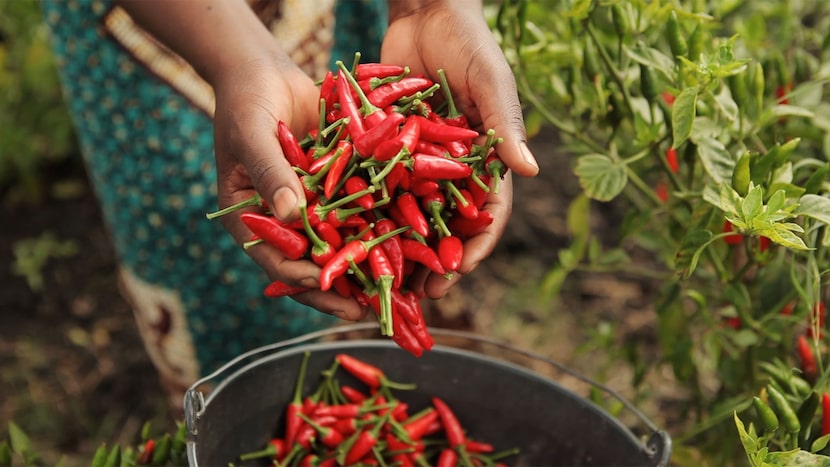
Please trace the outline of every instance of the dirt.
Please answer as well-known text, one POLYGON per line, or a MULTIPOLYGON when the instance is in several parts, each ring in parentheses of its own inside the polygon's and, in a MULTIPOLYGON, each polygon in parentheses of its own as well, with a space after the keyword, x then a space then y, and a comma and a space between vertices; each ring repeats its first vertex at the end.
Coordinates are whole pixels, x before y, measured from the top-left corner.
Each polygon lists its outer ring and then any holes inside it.
MULTIPOLYGON (((12 420, 25 429, 44 458, 53 462, 62 456, 71 464, 88 462, 100 442, 130 444, 137 440, 143 423, 150 420, 157 431, 172 429, 179 416, 169 410, 152 366, 141 345, 129 308, 118 293, 113 250, 82 166, 74 159, 47 170, 47 198, 38 203, 11 201, 16 197, 6 194, 0 214, 0 261, 3 287, 0 296, 0 421, 12 420), (54 255, 36 270, 43 279, 43 288, 35 291, 25 278, 12 272, 22 241, 40 238, 41 251, 62 244, 69 251, 53 248, 54 255)), ((565 215, 570 200, 580 192, 570 168, 571 161, 559 154, 554 136, 544 136, 533 141, 532 148, 542 166, 539 178, 515 178, 513 217, 496 251, 444 299, 428 304, 429 322, 435 326, 478 332, 558 360, 586 374, 603 374, 606 383, 623 391, 629 384, 630 372, 607 371, 581 350, 602 322, 615 322, 615 334, 641 345, 653 345, 653 313, 649 304, 651 284, 610 275, 577 276, 568 282, 558 300, 539 296, 538 282, 556 262, 558 251, 569 243, 565 215)), ((619 215, 610 204, 596 207, 593 223, 612 242, 619 215)), ((5 436, 6 422, 0 424, 0 436, 5 436)))

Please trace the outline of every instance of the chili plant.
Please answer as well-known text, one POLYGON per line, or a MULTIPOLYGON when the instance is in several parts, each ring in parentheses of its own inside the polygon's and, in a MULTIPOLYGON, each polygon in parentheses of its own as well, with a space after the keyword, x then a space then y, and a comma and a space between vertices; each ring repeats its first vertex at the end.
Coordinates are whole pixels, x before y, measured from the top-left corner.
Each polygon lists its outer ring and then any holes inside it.
POLYGON ((611 203, 625 214, 617 245, 604 243, 589 229, 575 230, 570 247, 562 251, 540 288, 552 297, 574 271, 611 270, 634 274, 647 268, 661 288, 655 304, 661 362, 671 367, 674 379, 688 388, 687 421, 674 434, 678 456, 706 454, 715 463, 735 460, 750 437, 740 420, 750 420, 754 439, 764 452, 800 448, 821 452, 819 410, 804 414, 798 431, 780 428, 758 438, 754 425, 762 423, 752 403, 757 395, 766 404, 770 384, 787 404, 772 410, 801 408, 813 394, 828 391, 824 335, 821 331, 828 259, 830 208, 828 177, 830 149, 830 104, 825 87, 830 75, 830 6, 825 2, 510 0, 503 0, 491 23, 513 68, 531 132, 551 127, 562 140, 562 153, 572 158, 582 192, 569 209, 585 218, 596 203, 611 203), (796 346, 803 335, 813 353, 811 372, 805 371, 796 346), (649 267, 632 268, 632 251, 648 252, 649 267))

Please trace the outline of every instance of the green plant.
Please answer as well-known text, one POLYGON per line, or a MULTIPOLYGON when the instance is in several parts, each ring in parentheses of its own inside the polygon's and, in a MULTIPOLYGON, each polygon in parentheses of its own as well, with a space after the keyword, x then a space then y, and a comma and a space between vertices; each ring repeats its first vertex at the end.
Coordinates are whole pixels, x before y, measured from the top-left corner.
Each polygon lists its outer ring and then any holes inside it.
POLYGON ((12 249, 15 259, 11 266, 12 273, 23 277, 32 291, 41 291, 44 285, 43 270, 50 259, 72 257, 78 253, 78 244, 73 240, 59 240, 53 232, 48 231, 35 238, 27 238, 14 242, 12 249))
POLYGON ((46 163, 64 159, 76 153, 76 144, 71 120, 64 104, 52 54, 49 46, 46 28, 42 21, 38 3, 22 1, 0 2, 0 190, 15 187, 21 188, 27 197, 37 199, 42 195, 45 188, 41 180, 39 171, 46 163))
MULTIPOLYGON (((545 293, 553 297, 575 271, 617 271, 655 282, 662 288, 656 302, 657 334, 663 364, 671 366, 675 380, 690 391, 684 403, 688 421, 675 433, 676 452, 695 451, 717 465, 733 462, 741 453, 732 415, 753 417, 752 400, 771 380, 795 408, 809 395, 795 390, 805 385, 819 392, 827 391, 826 350, 818 310, 823 304, 828 259, 830 200, 827 196, 830 147, 830 105, 825 88, 830 75, 830 10, 825 2, 729 1, 504 0, 491 21, 515 73, 531 133, 551 126, 563 139, 563 153, 575 158, 574 171, 583 190, 568 211, 573 238, 540 286, 545 293), (585 220, 596 203, 612 203, 624 216, 617 245, 603 243, 585 220), (797 338, 808 332, 816 357, 816 376, 803 373, 795 351, 797 338)), ((770 450, 789 447, 791 437, 782 430, 762 440, 770 450)), ((802 445, 809 447, 818 435, 814 428, 802 445)))

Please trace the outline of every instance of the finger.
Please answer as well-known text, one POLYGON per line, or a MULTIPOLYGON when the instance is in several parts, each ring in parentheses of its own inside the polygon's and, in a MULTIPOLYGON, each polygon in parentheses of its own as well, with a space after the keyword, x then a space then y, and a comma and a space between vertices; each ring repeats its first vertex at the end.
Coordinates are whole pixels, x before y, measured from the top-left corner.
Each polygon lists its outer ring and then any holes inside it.
POLYGON ((292 296, 293 300, 316 309, 321 312, 328 314, 347 321, 358 321, 364 319, 370 311, 367 307, 363 307, 352 298, 345 298, 333 292, 326 292, 316 289, 292 296))
POLYGON ((539 170, 536 160, 528 146, 522 110, 513 73, 495 42, 489 41, 477 51, 478 60, 473 60, 467 76, 467 85, 475 105, 478 109, 484 130, 493 128, 502 141, 495 146, 499 155, 506 165, 518 175, 527 176, 535 176, 539 170))
POLYGON ((260 118, 244 122, 245 127, 236 132, 240 142, 231 147, 240 148, 243 154, 237 154, 238 159, 242 161, 255 188, 268 202, 275 216, 282 221, 290 221, 299 218, 299 211, 298 204, 304 195, 300 181, 293 169, 284 156, 281 148, 275 136, 277 123, 269 118, 260 118))
POLYGON ((501 184, 499 194, 490 196, 485 206, 486 210, 493 214, 494 221, 485 231, 467 240, 464 244, 464 253, 459 269, 448 279, 442 275, 432 274, 425 278, 422 285, 424 294, 434 299, 442 298, 463 276, 471 272, 487 257, 492 253, 503 234, 512 210, 512 199, 513 189, 511 173, 507 173, 501 184))
POLYGON ((250 247, 245 251, 259 267, 263 269, 271 280, 279 280, 288 284, 312 288, 319 288, 319 282, 320 268, 310 261, 304 260, 290 260, 286 258, 275 248, 267 244, 261 243, 250 247))

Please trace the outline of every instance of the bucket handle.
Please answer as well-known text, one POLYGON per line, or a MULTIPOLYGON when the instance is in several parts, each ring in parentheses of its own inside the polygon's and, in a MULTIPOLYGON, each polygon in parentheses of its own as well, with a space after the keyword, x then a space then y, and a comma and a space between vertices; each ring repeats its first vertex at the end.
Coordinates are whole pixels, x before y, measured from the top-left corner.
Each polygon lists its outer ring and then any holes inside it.
MULTIPOLYGON (((524 350, 490 337, 465 331, 429 327, 429 332, 434 336, 459 338, 488 345, 544 363, 582 382, 599 389, 619 402, 650 430, 651 434, 644 444, 645 452, 661 466, 668 466, 671 449, 671 439, 666 432, 661 430, 642 412, 615 390, 567 367, 560 362, 531 351, 524 350)), ((267 355, 285 348, 335 335, 354 332, 377 330, 377 324, 368 322, 336 326, 256 348, 241 354, 197 381, 186 392, 184 398, 184 411, 186 425, 188 429, 188 437, 195 438, 198 434, 197 422, 203 414, 206 406, 204 395, 198 388, 215 380, 252 358, 267 355)))

